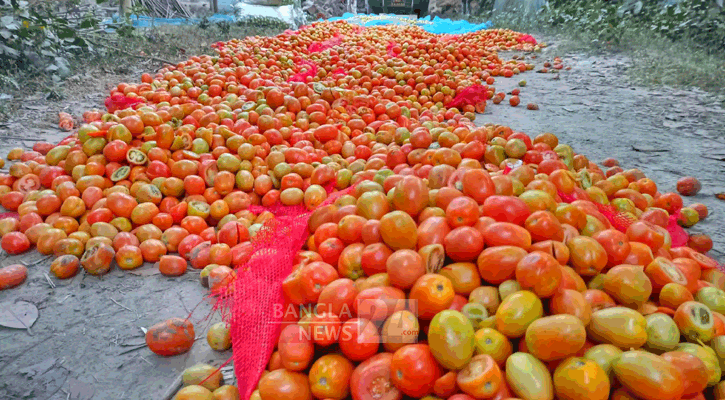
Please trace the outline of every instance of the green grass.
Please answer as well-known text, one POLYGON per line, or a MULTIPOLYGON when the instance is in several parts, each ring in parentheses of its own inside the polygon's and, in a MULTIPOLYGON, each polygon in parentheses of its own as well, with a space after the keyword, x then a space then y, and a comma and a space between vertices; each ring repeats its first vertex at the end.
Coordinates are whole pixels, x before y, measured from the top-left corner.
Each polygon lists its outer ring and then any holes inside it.
POLYGON ((649 84, 689 87, 697 87, 712 93, 725 94, 725 62, 722 57, 711 54, 697 48, 697 44, 686 40, 678 42, 673 42, 667 39, 654 37, 638 34, 630 40, 632 44, 628 50, 632 57, 633 69, 633 80, 649 84))
POLYGON ((553 27, 541 21, 547 17, 544 13, 535 18, 524 18, 508 14, 493 19, 494 27, 514 29, 519 31, 533 33, 546 38, 555 40, 561 53, 572 53, 579 52, 591 54, 622 53, 631 59, 631 67, 627 69, 628 78, 634 83, 646 86, 659 86, 663 85, 684 88, 695 87, 716 95, 725 95, 725 63, 720 52, 715 52, 687 38, 674 40, 655 34, 640 26, 628 23, 624 28, 613 33, 610 28, 604 35, 602 31, 596 32, 582 30, 581 26, 573 27, 553 27), (614 37, 616 40, 605 40, 601 37, 614 37))

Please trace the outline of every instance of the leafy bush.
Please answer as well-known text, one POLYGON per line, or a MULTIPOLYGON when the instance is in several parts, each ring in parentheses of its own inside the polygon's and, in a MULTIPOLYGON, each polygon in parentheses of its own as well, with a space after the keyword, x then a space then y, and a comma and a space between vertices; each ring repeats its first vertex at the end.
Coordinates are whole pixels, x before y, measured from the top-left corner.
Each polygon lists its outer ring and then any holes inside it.
POLYGON ((66 17, 57 16, 53 9, 58 3, 36 2, 31 5, 27 1, 9 0, 0 0, 0 59, 0 68, 7 70, 14 69, 24 69, 43 70, 63 76, 69 74, 68 63, 65 57, 79 50, 88 48, 90 44, 80 35, 81 30, 96 27, 99 22, 94 16, 90 15, 71 21, 66 17))
MULTIPOLYGON (((90 6, 80 7, 80 0, 42 1, 0 0, 0 76, 5 75, 5 79, 14 72, 23 71, 27 73, 45 72, 56 81, 71 74, 72 67, 68 60, 77 59, 81 54, 98 53, 98 44, 92 40, 95 34, 103 33, 104 28, 114 28, 119 36, 128 36, 136 32, 127 16, 119 21, 102 26, 100 16, 93 12, 90 6)), ((138 13, 140 9, 134 8, 130 11, 138 13)), ((108 0, 95 0, 99 4, 108 0)))
POLYGON ((725 9, 713 0, 695 0, 662 2, 629 0, 623 2, 600 0, 551 0, 540 17, 542 22, 553 27, 562 27, 595 33, 602 40, 616 44, 621 44, 625 31, 636 29, 656 35, 660 35, 673 40, 687 39, 711 53, 722 52, 725 48, 725 9))

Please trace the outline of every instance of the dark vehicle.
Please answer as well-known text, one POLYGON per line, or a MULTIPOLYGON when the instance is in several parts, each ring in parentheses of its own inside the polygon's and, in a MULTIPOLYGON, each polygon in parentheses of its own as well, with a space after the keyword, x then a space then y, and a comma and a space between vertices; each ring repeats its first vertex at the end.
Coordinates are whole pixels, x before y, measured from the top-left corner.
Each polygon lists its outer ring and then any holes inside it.
POLYGON ((368 0, 368 13, 379 14, 415 15, 418 17, 422 17, 428 15, 429 0, 368 0))

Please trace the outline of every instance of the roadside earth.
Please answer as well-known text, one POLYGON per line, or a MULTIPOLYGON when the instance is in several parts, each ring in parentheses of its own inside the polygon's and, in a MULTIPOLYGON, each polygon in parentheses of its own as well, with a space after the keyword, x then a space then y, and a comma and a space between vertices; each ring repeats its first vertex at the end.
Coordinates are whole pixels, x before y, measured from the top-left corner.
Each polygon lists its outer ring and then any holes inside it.
MULTIPOLYGON (((220 319, 218 312, 211 315, 213 303, 198 282, 198 271, 192 270, 177 279, 143 273, 154 269, 149 264, 141 268, 142 276, 116 269, 102 278, 79 275, 68 281, 46 278, 51 260, 47 259, 29 267, 29 279, 19 288, 0 292, 0 309, 20 300, 36 304, 40 315, 30 331, 0 328, 0 399, 70 399, 159 399, 184 369, 200 362, 219 366, 231 356, 231 351, 219 353, 210 349, 205 339, 207 326, 220 319), (156 356, 144 346, 144 328, 171 317, 185 318, 193 310, 192 318, 198 339, 190 353, 167 358, 156 356)), ((713 194, 725 191, 725 111, 719 105, 720 101, 701 91, 665 88, 649 89, 628 84, 625 75, 629 60, 621 56, 588 56, 581 54, 558 54, 557 46, 550 46, 532 60, 537 66, 558 56, 572 69, 555 74, 526 73, 511 79, 496 79, 496 92, 510 92, 522 78, 528 82, 521 90, 519 107, 508 106, 508 97, 499 105, 490 104, 476 122, 504 124, 533 136, 543 132, 553 132, 565 143, 598 163, 609 156, 618 159, 624 169, 639 168, 656 181, 661 191, 674 191, 677 178, 688 175, 696 176, 704 187, 698 196, 684 199, 686 203, 703 202, 710 210, 710 217, 689 230, 710 234, 716 245, 711 255, 725 262, 725 231, 721 227, 725 212, 725 202, 716 199, 713 194), (538 112, 525 109, 528 102, 539 104, 538 112)), ((57 130, 57 112, 64 111, 78 117, 87 109, 101 108, 108 90, 119 81, 137 81, 142 72, 154 70, 150 64, 129 65, 128 73, 83 78, 68 84, 70 96, 60 101, 47 101, 43 95, 22 100, 21 112, 6 123, 0 123, 0 154, 5 155, 13 147, 31 148, 35 140, 57 142, 68 134, 57 130)), ((0 256, 0 265, 39 260, 41 255, 32 251, 21 257, 0 256)))

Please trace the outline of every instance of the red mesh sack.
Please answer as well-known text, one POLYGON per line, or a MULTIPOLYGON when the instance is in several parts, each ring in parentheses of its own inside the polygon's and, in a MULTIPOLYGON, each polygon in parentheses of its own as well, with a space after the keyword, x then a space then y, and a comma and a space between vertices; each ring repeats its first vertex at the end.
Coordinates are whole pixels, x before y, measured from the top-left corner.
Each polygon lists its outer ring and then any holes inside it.
MULTIPOLYGON (((218 298, 215 308, 220 310, 223 318, 229 325, 232 341, 234 367, 238 383, 238 387, 243 399, 249 399, 268 362, 278 338, 282 317, 275 305, 284 305, 282 282, 291 272, 296 254, 302 247, 308 236, 308 222, 312 213, 303 206, 277 206, 269 207, 251 206, 250 210, 256 213, 270 210, 276 217, 268 220, 258 232, 252 242, 254 249, 248 263, 234 267, 237 275, 234 282, 221 293, 214 293, 218 298)), ((353 187, 343 191, 332 193, 322 205, 330 204, 341 196, 350 192, 353 187)))
POLYGON ((457 94, 446 106, 448 108, 459 108, 468 105, 476 105, 487 100, 488 92, 488 87, 481 85, 474 85, 467 87, 457 94))
POLYGON ((338 34, 329 39, 325 41, 319 42, 312 42, 308 47, 308 53, 313 53, 320 52, 333 47, 341 44, 343 40, 342 36, 338 34))
POLYGON ((105 101, 105 105, 109 113, 112 113, 118 110, 126 109, 130 107, 134 108, 140 104, 145 102, 142 99, 129 97, 119 93, 115 93, 109 97, 107 97, 105 101))
POLYGON ((305 72, 301 71, 290 77, 289 82, 307 82, 307 77, 313 77, 317 74, 318 70, 318 66, 310 61, 303 60, 299 64, 298 70, 302 70, 302 67, 307 67, 305 72))
POLYGON ((525 35, 522 35, 516 40, 520 43, 529 43, 536 46, 537 42, 534 37, 528 34, 523 34, 525 35))
POLYGON ((671 243, 672 247, 679 247, 686 246, 689 240, 689 235, 677 222, 680 216, 680 210, 677 210, 677 212, 669 217, 668 225, 666 228, 669 233, 671 237, 671 243))
MULTIPOLYGON (((636 221, 633 217, 625 213, 617 211, 617 209, 610 205, 604 205, 596 202, 592 202, 597 208, 599 212, 607 218, 614 228, 622 232, 626 232, 627 228, 634 222, 636 221)), ((558 194, 562 201, 567 203, 571 203, 577 199, 576 197, 570 194, 566 194, 559 191, 558 194)))
MULTIPOLYGON (((604 205, 594 202, 600 213, 606 217, 615 228, 622 232, 626 232, 627 228, 636 221, 631 215, 617 211, 612 205, 604 205)), ((666 228, 671 237, 672 247, 677 247, 686 246, 689 239, 689 234, 683 228, 678 225, 677 220, 680 214, 679 210, 669 217, 669 222, 666 228)), ((574 196, 558 192, 560 198, 565 202, 570 203, 575 200, 574 196)))
POLYGON ((19 214, 16 212, 6 212, 4 213, 0 213, 0 219, 11 218, 20 219, 19 214))
POLYGON ((387 51, 387 55, 392 58, 394 58, 398 56, 394 49, 397 45, 396 42, 392 41, 390 41, 386 48, 387 51))

